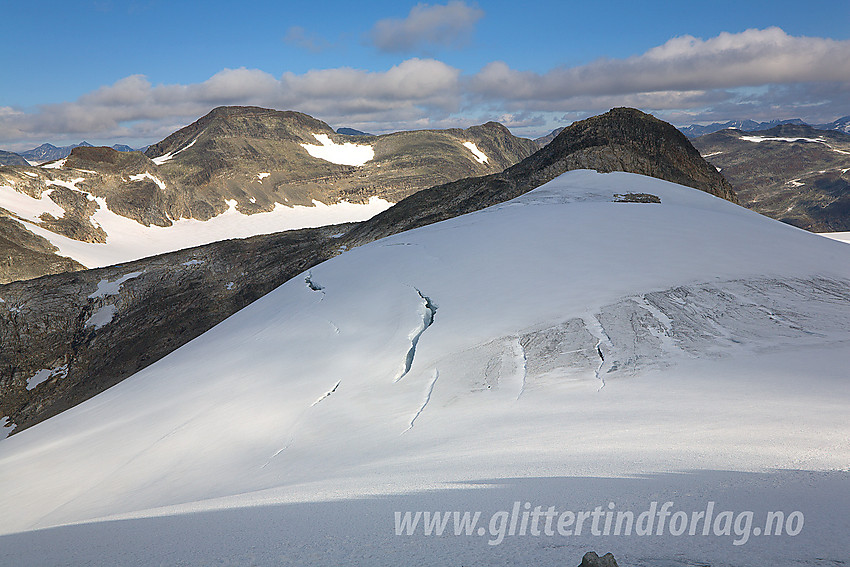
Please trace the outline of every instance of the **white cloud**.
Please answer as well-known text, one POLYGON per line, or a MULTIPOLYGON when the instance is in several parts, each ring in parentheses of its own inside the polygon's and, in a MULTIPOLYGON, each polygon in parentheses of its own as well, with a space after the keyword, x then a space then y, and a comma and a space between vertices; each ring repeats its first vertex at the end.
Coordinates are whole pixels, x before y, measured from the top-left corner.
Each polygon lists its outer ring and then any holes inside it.
POLYGON ((202 83, 183 85, 153 85, 143 76, 135 74, 81 96, 77 101, 40 106, 31 113, 0 109, 0 142, 68 138, 163 138, 175 129, 175 123, 184 126, 219 105, 254 105, 283 109, 294 109, 313 115, 331 123, 366 123, 390 129, 399 124, 419 123, 425 125, 460 109, 459 70, 437 60, 412 58, 383 71, 370 71, 348 68, 317 70, 302 74, 286 73, 279 79, 263 71, 252 69, 225 69, 202 83))
POLYGON ((484 11, 459 0, 453 0, 444 5, 416 4, 405 19, 390 18, 378 21, 369 34, 370 41, 379 49, 388 52, 409 52, 421 47, 435 46, 456 47, 465 43, 471 35, 475 25, 484 15, 484 11))
POLYGON ((538 103, 546 102, 561 103, 575 97, 588 96, 634 95, 639 93, 704 92, 709 90, 783 83, 796 83, 822 81, 846 81, 850 76, 850 42, 819 38, 790 36, 777 27, 763 30, 749 30, 736 34, 724 33, 707 40, 686 36, 675 38, 640 55, 622 59, 601 59, 582 66, 554 69, 542 74, 511 69, 503 61, 490 63, 471 79, 469 89, 485 100, 499 99, 538 103))
MULTIPOLYGON (((153 142, 221 105, 253 105, 306 112, 336 127, 345 125, 376 133, 405 129, 463 126, 501 118, 519 133, 531 135, 563 122, 562 116, 584 116, 618 106, 635 106, 676 122, 749 118, 760 119, 800 117, 811 122, 827 122, 850 111, 850 41, 791 36, 776 27, 702 39, 687 36, 675 38, 640 55, 622 59, 602 59, 581 66, 556 68, 542 74, 514 69, 502 62, 492 62, 475 74, 463 76, 461 70, 435 59, 411 58, 379 71, 343 67, 274 76, 259 69, 225 69, 204 81, 191 84, 152 84, 144 75, 129 76, 85 94, 76 101, 45 105, 32 109, 0 107, 0 148, 31 147, 28 142, 59 142, 86 139, 153 142)), ((413 12, 434 8, 418 6, 413 12)))

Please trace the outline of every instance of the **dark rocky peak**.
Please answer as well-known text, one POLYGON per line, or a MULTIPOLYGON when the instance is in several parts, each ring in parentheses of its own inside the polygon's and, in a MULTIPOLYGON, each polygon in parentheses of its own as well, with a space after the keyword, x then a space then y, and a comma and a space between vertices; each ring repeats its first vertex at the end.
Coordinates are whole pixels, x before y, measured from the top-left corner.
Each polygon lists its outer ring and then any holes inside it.
POLYGON ((585 554, 579 567, 618 567, 615 557, 611 553, 607 553, 601 557, 595 552, 592 551, 585 554))
POLYGON ((552 167, 562 170, 558 174, 571 169, 584 168, 594 169, 601 172, 622 171, 637 173, 670 181, 698 189, 737 203, 737 198, 731 186, 716 169, 705 161, 683 133, 670 124, 633 108, 616 108, 604 114, 577 122, 566 128, 546 147, 515 167, 546 169, 552 167))
POLYGON ((715 168, 703 159, 687 138, 673 126, 635 109, 618 107, 604 114, 575 123, 565 129, 548 145, 501 173, 461 180, 419 191, 353 229, 348 236, 351 246, 477 210, 509 200, 534 189, 568 171, 578 169, 592 169, 602 172, 622 171, 650 176, 691 187, 737 203, 737 197, 731 186, 715 168))
POLYGON ((501 123, 493 121, 489 121, 483 124, 471 126, 465 130, 472 133, 479 132, 497 133, 504 135, 511 135, 510 130, 501 123))
POLYGON ((89 169, 104 172, 114 172, 126 170, 144 170, 156 167, 152 161, 139 152, 122 152, 109 147, 78 146, 72 149, 64 166, 79 169, 89 169))

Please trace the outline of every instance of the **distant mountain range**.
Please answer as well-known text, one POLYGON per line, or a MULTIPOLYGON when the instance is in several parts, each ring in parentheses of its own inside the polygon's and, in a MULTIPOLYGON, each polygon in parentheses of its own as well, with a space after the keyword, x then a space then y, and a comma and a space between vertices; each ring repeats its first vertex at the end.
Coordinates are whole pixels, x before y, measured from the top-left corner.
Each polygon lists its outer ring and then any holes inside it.
POLYGON ((537 138, 534 140, 541 148, 545 146, 551 142, 559 134, 566 128, 560 127, 555 129, 547 135, 537 138))
MULTIPOLYGON (((81 143, 58 147, 48 143, 45 143, 35 148, 21 152, 11 152, 0 149, 0 165, 28 165, 28 163, 44 163, 65 158, 69 156, 72 150, 77 147, 94 147, 89 143, 83 140, 81 143)), ((116 144, 111 147, 119 152, 128 152, 137 151, 144 152, 148 146, 141 148, 133 148, 124 144, 116 144)))
MULTIPOLYGON (((785 120, 773 120, 765 122, 759 122, 752 120, 745 120, 729 121, 721 123, 717 122, 707 125, 700 125, 696 124, 676 127, 690 138, 696 138, 726 129, 735 129, 743 131, 761 131, 784 125, 797 125, 808 126, 820 130, 834 130, 850 134, 850 116, 846 116, 826 124, 816 124, 810 125, 798 118, 785 120)), ((541 147, 551 142, 564 128, 560 127, 547 134, 533 140, 541 147)))
POLYGON ((727 129, 736 129, 744 131, 758 131, 767 130, 784 125, 797 125, 810 126, 818 130, 833 130, 846 133, 850 133, 850 116, 845 116, 830 123, 822 124, 808 124, 800 119, 776 120, 765 122, 757 122, 752 120, 734 121, 730 121, 722 123, 714 123, 707 125, 692 125, 678 128, 686 135, 691 138, 695 138, 722 130, 727 129))
POLYGON ((30 162, 46 162, 61 159, 66 157, 70 154, 72 149, 76 147, 92 147, 92 145, 85 141, 79 143, 67 146, 58 147, 48 143, 43 144, 35 148, 20 153, 20 155, 30 162))
POLYGON ((749 132, 736 129, 725 129, 693 139, 692 143, 712 165, 718 168, 736 190, 742 205, 775 219, 815 232, 850 231, 850 134, 834 129, 816 129, 806 124, 781 124, 770 129, 749 132))

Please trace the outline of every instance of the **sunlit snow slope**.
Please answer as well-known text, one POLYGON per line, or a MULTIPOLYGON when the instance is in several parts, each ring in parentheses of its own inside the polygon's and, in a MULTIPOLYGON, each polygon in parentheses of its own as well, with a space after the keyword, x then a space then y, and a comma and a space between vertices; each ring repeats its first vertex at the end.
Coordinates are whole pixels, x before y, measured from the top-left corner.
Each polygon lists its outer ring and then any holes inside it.
MULTIPOLYGON (((318 528, 301 548, 297 542, 304 525, 281 538, 269 563, 395 565, 420 564, 576 564, 586 549, 615 550, 622 565, 670 565, 663 558, 677 556, 682 564, 755 565, 767 560, 847 559, 847 507, 850 422, 846 417, 850 391, 850 247, 780 223, 699 191, 634 174, 573 171, 513 201, 359 247, 297 277, 155 364, 87 402, 0 443, 0 531, 7 533, 95 519, 180 516, 208 537, 220 530, 263 532, 270 509, 253 509, 237 520, 198 512, 310 501, 343 501, 377 494, 420 495, 405 503, 416 511, 444 505, 448 488, 465 482, 512 483, 528 479, 522 491, 493 493, 492 505, 510 508, 513 499, 538 498, 534 505, 605 505, 612 497, 641 507, 654 498, 704 507, 705 501, 806 512, 807 531, 795 538, 766 538, 735 548, 728 538, 615 538, 585 542, 517 538, 499 548, 480 538, 448 538, 436 549, 392 536, 392 512, 380 509, 374 521, 346 515, 347 528, 318 528), (604 479, 686 472, 685 480, 625 480, 610 492, 587 490, 604 479), (661 204, 613 202, 615 192, 656 194, 661 204), (355 525, 378 526, 355 551, 345 547, 355 525), (800 496, 817 487, 820 499, 800 496), (557 545, 577 545, 563 556, 557 545)), ((107 522, 96 526, 137 526, 130 538, 75 557, 127 557, 134 537, 145 560, 177 560, 157 539, 165 528, 107 522)), ((7 538, 0 559, 32 558, 71 536, 60 529, 7 538)), ((230 563, 252 563, 240 539, 224 552, 230 563)), ((447 509, 468 509, 461 490, 447 509)), ((487 490, 467 500, 485 507, 487 490)))

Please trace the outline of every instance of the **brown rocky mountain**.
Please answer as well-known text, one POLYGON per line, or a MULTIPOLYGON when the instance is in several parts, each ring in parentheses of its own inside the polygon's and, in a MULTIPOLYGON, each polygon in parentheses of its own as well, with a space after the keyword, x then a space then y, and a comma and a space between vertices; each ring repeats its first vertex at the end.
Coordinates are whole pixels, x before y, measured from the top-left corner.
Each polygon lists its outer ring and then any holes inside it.
MULTIPOLYGON (((140 226, 172 227, 178 219, 209 220, 233 208, 244 216, 272 211, 283 206, 366 202, 376 196, 393 203, 423 188, 466 177, 498 172, 530 155, 538 148, 533 141, 515 137, 503 126, 493 122, 465 129, 411 131, 378 136, 348 136, 336 133, 327 124, 304 114, 251 107, 221 107, 149 148, 146 153, 117 151, 110 148, 76 147, 67 158, 37 167, 20 166, 0 167, 0 187, 41 201, 45 210, 31 218, 10 203, 19 201, 13 193, 10 200, 0 193, 0 221, 5 228, 0 234, 0 252, 7 251, 16 261, 0 265, 0 283, 81 267, 82 257, 61 258, 50 241, 54 233, 77 241, 110 245, 110 236, 94 216, 104 210, 136 221, 140 226), (33 227, 44 230, 34 235, 33 227)), ((135 259, 149 254, 140 254, 122 259, 135 259)))
POLYGON ((743 205, 767 216, 814 232, 850 231, 850 135, 832 130, 818 130, 806 125, 790 124, 756 132, 747 132, 731 129, 724 130, 691 140, 708 161, 719 168, 735 189, 743 205))
POLYGON ((500 171, 533 153, 537 149, 532 141, 514 137, 504 126, 494 122, 465 129, 413 131, 362 137, 338 134, 327 124, 302 113, 277 111, 253 107, 221 107, 149 148, 144 154, 158 164, 162 175, 186 193, 180 200, 168 204, 170 218, 190 217, 204 220, 227 209, 225 199, 235 199, 239 210, 248 213, 270 210, 275 203, 310 205, 314 199, 324 202, 337 202, 343 199, 362 203, 373 195, 395 202, 422 188, 470 176, 500 171), (372 149, 373 155, 361 165, 348 165, 315 158, 303 146, 322 146, 317 135, 338 147, 348 144, 372 149), (480 161, 464 142, 472 142, 487 158, 480 161), (261 180, 257 174, 266 172, 270 174, 261 180))
POLYGON ((735 201, 734 193, 717 171, 702 159, 685 137, 670 125, 633 109, 617 109, 566 128, 550 145, 501 173, 461 180, 420 191, 366 222, 349 225, 300 230, 239 240, 231 240, 106 268, 60 274, 0 285, 0 340, 5 347, 0 352, 0 413, 17 432, 81 402, 161 358, 272 289, 326 259, 358 245, 386 236, 503 202, 539 186, 570 169, 589 168, 604 172, 631 171, 687 185, 735 201))

